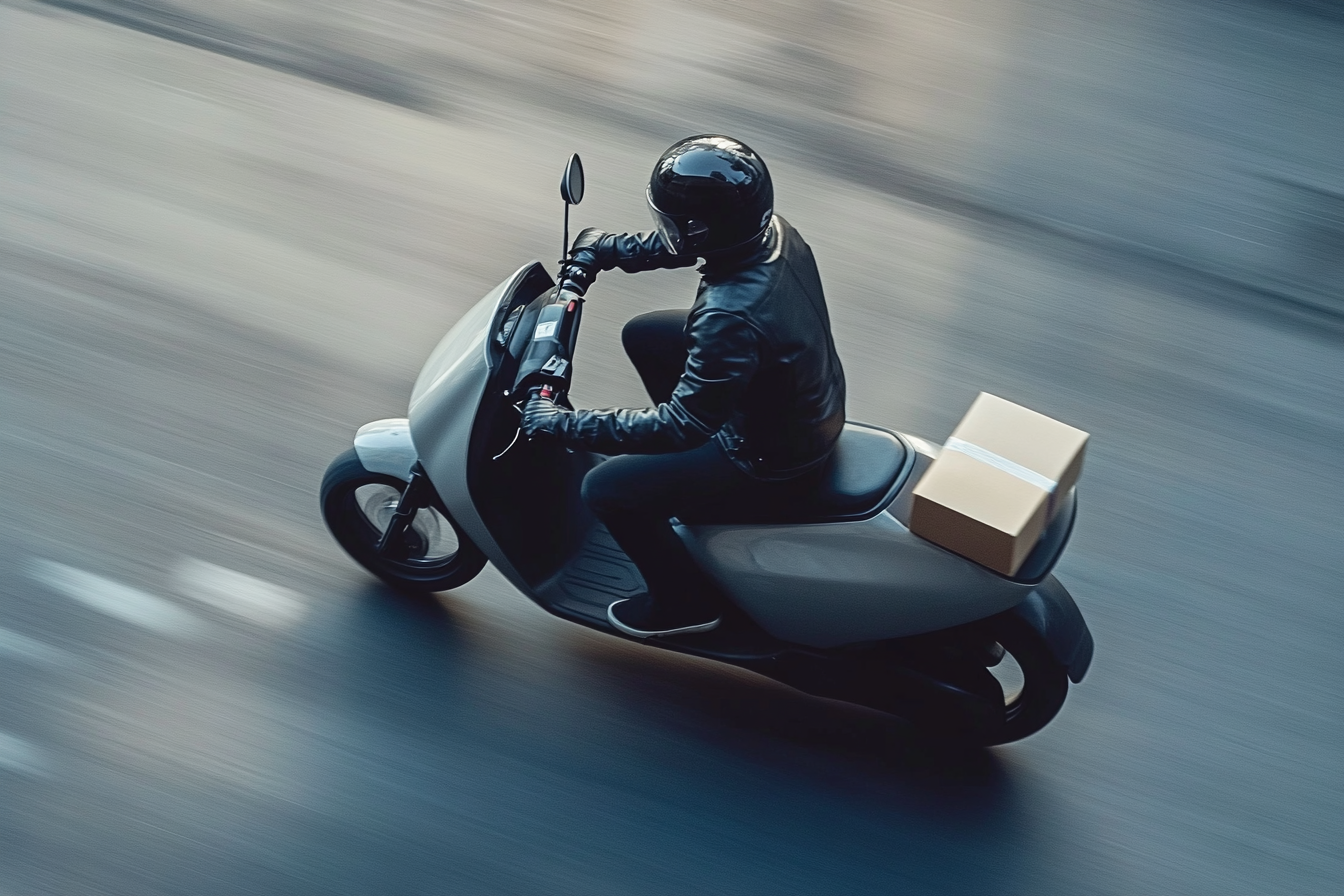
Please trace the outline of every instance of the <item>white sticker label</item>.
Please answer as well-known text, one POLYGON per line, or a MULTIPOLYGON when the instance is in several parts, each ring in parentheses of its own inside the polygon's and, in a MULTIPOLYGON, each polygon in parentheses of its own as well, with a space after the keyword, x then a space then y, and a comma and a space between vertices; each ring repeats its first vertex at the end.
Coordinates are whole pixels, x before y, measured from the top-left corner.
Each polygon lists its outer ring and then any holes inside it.
POLYGON ((552 337, 557 329, 558 322, 554 321, 540 323, 537 327, 534 333, 534 339, 542 339, 552 337))

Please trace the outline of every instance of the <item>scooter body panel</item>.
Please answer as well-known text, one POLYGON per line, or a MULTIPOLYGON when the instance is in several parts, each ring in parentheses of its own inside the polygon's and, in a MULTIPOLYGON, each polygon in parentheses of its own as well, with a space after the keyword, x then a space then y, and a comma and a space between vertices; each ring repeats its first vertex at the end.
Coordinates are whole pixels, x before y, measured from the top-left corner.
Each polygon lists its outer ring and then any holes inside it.
POLYGON ((779 639, 818 648, 916 635, 980 619, 1013 607, 1031 591, 1031 586, 1006 579, 913 535, 899 520, 885 510, 868 520, 810 525, 684 526, 678 530, 694 557, 743 611, 765 630, 779 639))
POLYGON ((1042 635, 1057 660, 1067 668, 1070 680, 1076 684, 1082 681, 1091 663, 1094 652, 1094 638, 1068 590, 1052 574, 1042 582, 1020 603, 1013 608, 1014 613, 1027 622, 1042 635))
POLYGON ((487 344, 500 304, 533 266, 528 264, 498 286, 467 312, 433 350, 413 388, 409 411, 410 433, 419 459, 449 513, 471 539, 513 584, 528 594, 529 590, 493 537, 474 504, 468 485, 468 456, 474 423, 490 376, 487 344))
POLYGON ((411 438, 409 420, 405 418, 391 418, 369 422, 357 431, 354 441, 354 447, 363 466, 372 472, 393 476, 404 481, 410 482, 412 469, 419 456, 411 438))

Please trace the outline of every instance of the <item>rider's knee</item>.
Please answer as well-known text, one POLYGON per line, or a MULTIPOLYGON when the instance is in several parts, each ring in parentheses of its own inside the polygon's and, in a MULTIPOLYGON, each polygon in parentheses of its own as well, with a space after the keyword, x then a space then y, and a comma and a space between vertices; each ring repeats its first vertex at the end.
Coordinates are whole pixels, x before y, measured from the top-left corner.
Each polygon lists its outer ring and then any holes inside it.
POLYGON ((630 493, 627 480, 620 469, 619 458, 614 458, 595 467, 586 474, 581 485, 581 497, 586 506, 596 515, 600 517, 612 513, 628 512, 630 493))
POLYGON ((660 310, 640 314, 627 321, 622 330, 622 343, 627 355, 633 359, 655 353, 661 354, 672 348, 680 348, 686 323, 687 312, 676 310, 660 310))

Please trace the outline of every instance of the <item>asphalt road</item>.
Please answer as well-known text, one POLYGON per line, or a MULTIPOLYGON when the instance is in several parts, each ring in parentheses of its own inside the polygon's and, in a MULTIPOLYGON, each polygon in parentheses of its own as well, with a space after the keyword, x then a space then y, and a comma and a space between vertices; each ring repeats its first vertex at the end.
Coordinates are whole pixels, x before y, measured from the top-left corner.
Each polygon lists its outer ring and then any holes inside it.
MULTIPOLYGON (((1340 512, 1344 498, 1344 21, 1332 3, 1188 0, 847 3, 832 0, 596 3, 0 1, 0 888, 0 894, 417 893, 1336 893, 1344 882, 1344 637, 1340 512), (1024 742, 970 757, 929 756, 892 721, 729 671, 603 638, 546 616, 490 570, 430 611, 391 601, 325 535, 314 497, 323 468, 365 420, 402 414, 419 362, 464 308, 523 262, 559 251, 558 172, 571 150, 584 154, 590 189, 575 224, 645 228, 641 184, 655 155, 680 135, 714 129, 741 135, 772 163, 780 208, 817 250, 850 383, 850 416, 942 440, 980 388, 1023 402, 1093 433, 1078 531, 1059 570, 1097 636, 1097 661, 1050 728, 1024 742)), ((590 295, 575 398, 592 406, 642 402, 616 333, 630 314, 688 302, 695 274, 606 275, 590 295)))

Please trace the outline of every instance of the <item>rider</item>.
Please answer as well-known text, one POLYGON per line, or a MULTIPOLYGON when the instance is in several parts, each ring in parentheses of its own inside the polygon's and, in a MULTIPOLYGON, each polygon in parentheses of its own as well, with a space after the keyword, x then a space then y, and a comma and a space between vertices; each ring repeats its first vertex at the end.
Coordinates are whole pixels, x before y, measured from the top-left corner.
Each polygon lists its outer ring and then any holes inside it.
POLYGON ((623 329, 623 343, 656 408, 568 411, 537 395, 524 407, 523 430, 530 437, 548 433, 566 445, 617 456, 592 468, 582 483, 583 499, 642 572, 650 593, 611 604, 607 618, 621 632, 640 638, 709 631, 721 622, 722 598, 675 533, 671 518, 702 523, 766 517, 813 486, 844 425, 845 383, 813 254, 797 231, 773 211, 773 187, 763 159, 740 141, 716 134, 681 139, 658 158, 646 196, 658 230, 634 234, 608 234, 590 227, 577 236, 561 276, 561 285, 582 295, 598 272, 618 267, 627 273, 690 266, 703 257, 696 299, 689 311, 658 311, 634 317, 623 329))

